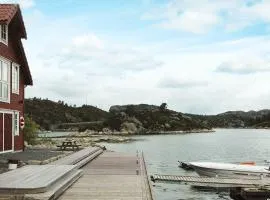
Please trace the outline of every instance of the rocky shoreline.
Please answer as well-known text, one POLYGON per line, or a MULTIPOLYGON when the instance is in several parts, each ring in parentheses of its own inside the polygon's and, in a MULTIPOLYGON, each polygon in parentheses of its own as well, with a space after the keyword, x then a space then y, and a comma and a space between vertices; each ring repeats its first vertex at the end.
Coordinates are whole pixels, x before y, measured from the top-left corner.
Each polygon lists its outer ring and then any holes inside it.
POLYGON ((114 136, 102 135, 104 136, 99 135, 95 135, 89 136, 86 135, 82 136, 71 136, 65 137, 45 138, 39 138, 36 145, 28 145, 26 142, 25 147, 28 149, 57 149, 57 145, 61 145, 63 141, 72 140, 72 141, 76 141, 76 143, 81 145, 81 147, 98 146, 99 146, 99 143, 126 143, 136 141, 136 139, 126 136, 118 136, 112 135, 114 136))
POLYGON ((36 145, 31 145, 25 144, 26 148, 29 149, 43 149, 41 148, 57 149, 57 145, 60 145, 63 141, 70 140, 75 141, 83 147, 93 146, 97 146, 100 143, 126 143, 133 142, 139 140, 138 138, 135 138, 131 136, 160 135, 178 134, 197 133, 210 133, 215 132, 214 130, 202 129, 200 130, 178 131, 166 131, 150 132, 142 134, 132 134, 128 132, 110 131, 98 132, 90 130, 87 130, 83 132, 78 132, 70 133, 69 135, 65 136, 45 137, 47 138, 39 137, 36 145))
POLYGON ((176 134, 195 133, 211 133, 216 131, 212 129, 193 129, 195 130, 190 130, 182 131, 184 130, 174 131, 150 131, 143 133, 134 133, 127 131, 114 131, 108 130, 100 132, 93 131, 91 130, 87 130, 83 132, 76 132, 72 133, 64 137, 90 137, 109 136, 136 136, 153 135, 157 135, 176 134))
POLYGON ((150 132, 142 135, 163 135, 176 134, 180 134, 195 133, 211 133, 215 132, 215 130, 203 129, 199 129, 201 130, 196 130, 180 131, 166 131, 150 132))

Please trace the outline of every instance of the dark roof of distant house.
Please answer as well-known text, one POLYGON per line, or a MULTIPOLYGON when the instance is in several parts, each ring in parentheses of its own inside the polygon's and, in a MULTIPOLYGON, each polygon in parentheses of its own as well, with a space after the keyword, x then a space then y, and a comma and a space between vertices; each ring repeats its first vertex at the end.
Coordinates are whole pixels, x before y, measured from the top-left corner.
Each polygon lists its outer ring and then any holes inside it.
MULTIPOLYGON (((23 19, 20 8, 19 4, 0 4, 0 24, 7 24, 7 25, 14 19, 18 21, 19 28, 19 32, 18 33, 21 38, 23 38, 27 39, 27 36, 23 19)), ((20 54, 21 54, 24 67, 23 70, 24 74, 26 75, 25 80, 25 84, 28 85, 32 85, 33 83, 32 78, 28 64, 23 47, 21 41, 19 41, 20 54)))

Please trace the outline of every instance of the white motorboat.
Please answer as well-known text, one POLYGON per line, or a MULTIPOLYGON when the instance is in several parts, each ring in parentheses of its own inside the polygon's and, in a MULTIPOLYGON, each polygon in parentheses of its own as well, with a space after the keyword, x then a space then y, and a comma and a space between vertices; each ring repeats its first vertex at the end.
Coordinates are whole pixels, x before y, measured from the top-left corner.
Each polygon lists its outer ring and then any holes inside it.
POLYGON ((205 162, 190 162, 189 164, 196 172, 198 174, 201 176, 213 177, 217 177, 238 178, 256 178, 254 179, 266 177, 270 178, 270 172, 269 167, 265 166, 248 165, 242 164, 233 164, 225 163, 205 162))

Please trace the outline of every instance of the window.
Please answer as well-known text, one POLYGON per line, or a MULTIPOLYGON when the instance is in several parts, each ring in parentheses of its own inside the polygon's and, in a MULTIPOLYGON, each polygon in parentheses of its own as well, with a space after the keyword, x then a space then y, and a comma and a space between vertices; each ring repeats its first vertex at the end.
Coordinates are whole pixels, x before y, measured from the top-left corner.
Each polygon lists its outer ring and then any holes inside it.
POLYGON ((19 112, 15 112, 14 115, 14 127, 13 125, 14 129, 14 135, 17 136, 19 135, 19 112))
POLYGON ((6 44, 7 44, 8 40, 8 26, 4 24, 1 24, 0 27, 0 42, 2 42, 6 44))
POLYGON ((9 102, 9 68, 9 62, 0 59, 0 101, 5 102, 9 102))
POLYGON ((19 93, 19 73, 20 75, 19 69, 20 69, 18 65, 14 64, 12 64, 12 93, 20 94, 19 93))

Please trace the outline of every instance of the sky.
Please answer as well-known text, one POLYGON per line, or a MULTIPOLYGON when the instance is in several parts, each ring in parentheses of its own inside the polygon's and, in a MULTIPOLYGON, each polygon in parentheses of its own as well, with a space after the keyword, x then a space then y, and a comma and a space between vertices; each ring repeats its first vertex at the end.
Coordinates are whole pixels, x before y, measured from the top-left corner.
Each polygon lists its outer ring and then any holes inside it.
POLYGON ((169 108, 180 112, 202 114, 215 114, 231 110, 257 110, 270 108, 270 0, 95 0, 0 0, 0 3, 11 2, 20 3, 28 36, 23 42, 33 78, 34 85, 26 88, 26 97, 36 97, 47 98, 55 101, 62 100, 70 104, 80 105, 85 104, 96 106, 107 111, 111 105, 134 104, 142 103, 159 105, 163 102, 167 103, 169 108))

